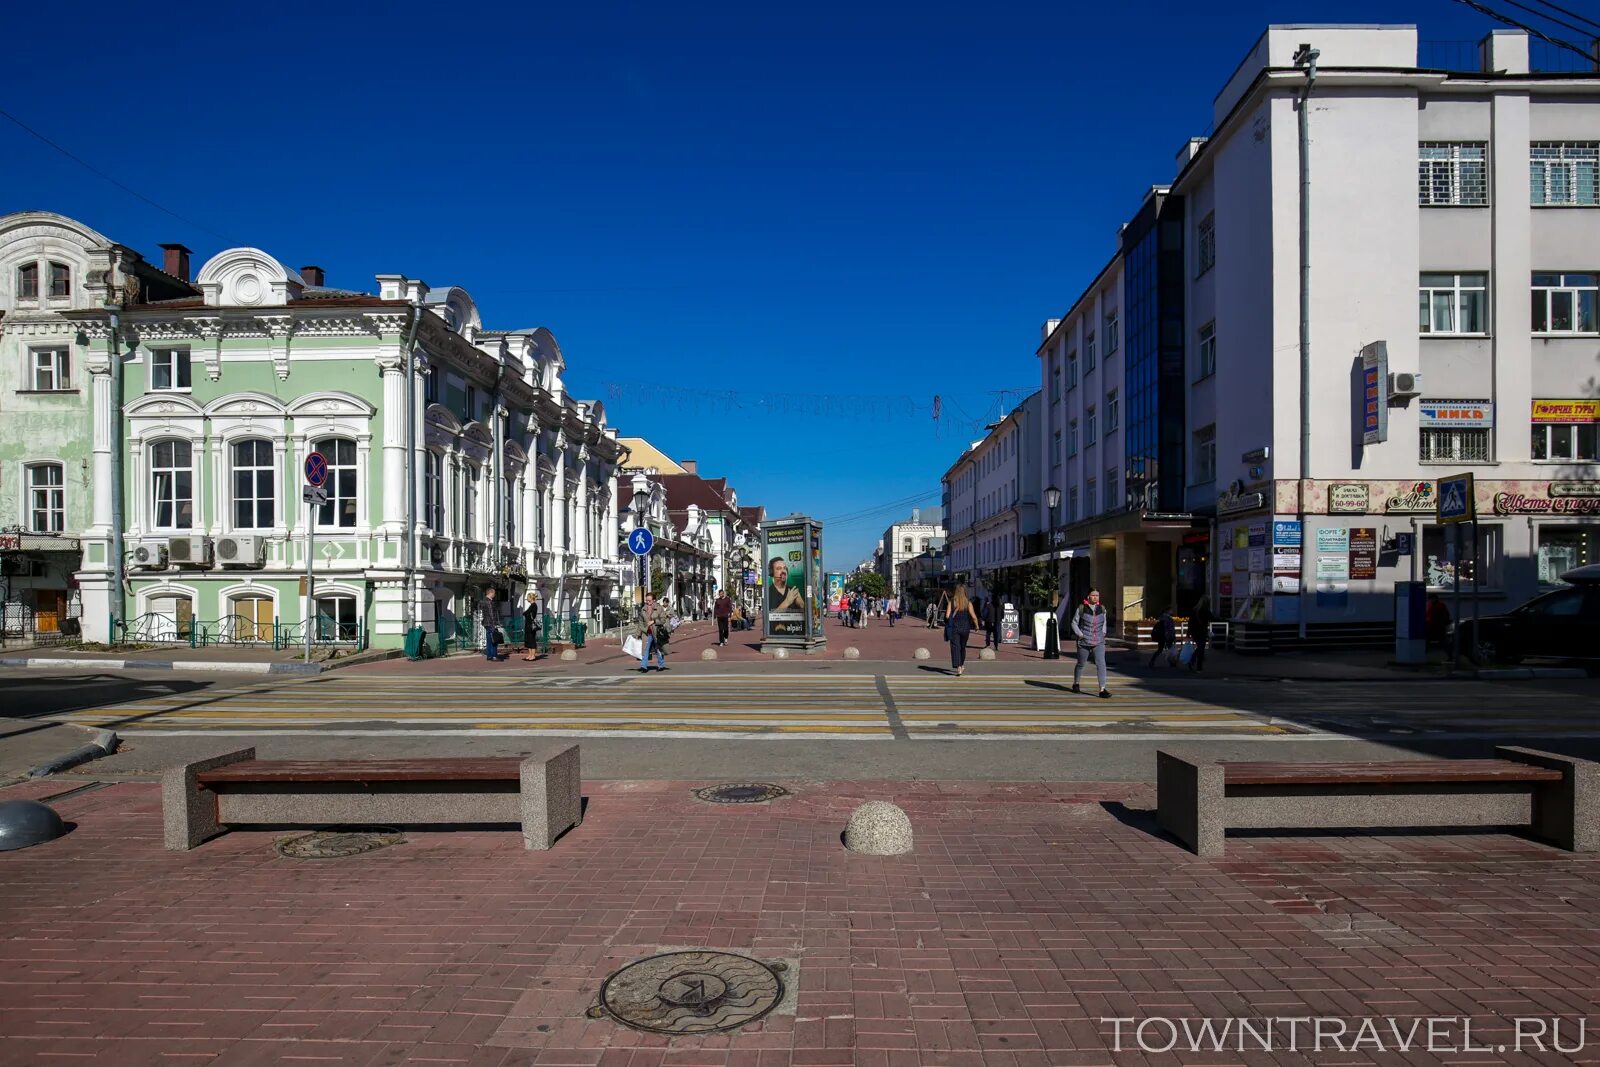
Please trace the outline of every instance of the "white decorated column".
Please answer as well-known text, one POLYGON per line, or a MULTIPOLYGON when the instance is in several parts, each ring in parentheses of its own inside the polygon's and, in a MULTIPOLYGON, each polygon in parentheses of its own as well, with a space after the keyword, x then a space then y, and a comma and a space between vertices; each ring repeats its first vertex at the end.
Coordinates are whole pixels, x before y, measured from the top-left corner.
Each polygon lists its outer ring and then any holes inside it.
POLYGON ((396 358, 382 360, 383 414, 384 425, 382 448, 382 526, 386 532, 398 537, 404 533, 405 486, 405 443, 406 384, 403 364, 396 358))

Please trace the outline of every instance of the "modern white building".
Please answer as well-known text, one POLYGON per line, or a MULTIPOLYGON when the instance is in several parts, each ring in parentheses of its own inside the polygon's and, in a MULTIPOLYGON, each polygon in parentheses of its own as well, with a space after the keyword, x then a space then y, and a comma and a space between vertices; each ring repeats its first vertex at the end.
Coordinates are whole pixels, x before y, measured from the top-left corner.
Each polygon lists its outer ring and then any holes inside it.
POLYGON ((871 563, 865 565, 877 570, 885 579, 890 596, 901 596, 900 564, 929 549, 933 541, 946 536, 938 509, 914 509, 908 519, 891 525, 886 530, 871 563))
POLYGON ((1276 644, 1303 638, 1382 639, 1393 619, 1393 583, 1415 578, 1442 592, 1475 574, 1484 612, 1505 610, 1557 581, 1561 571, 1600 558, 1600 387, 1600 72, 1530 72, 1528 37, 1518 31, 1495 31, 1481 45, 1481 70, 1424 68, 1414 26, 1273 26, 1264 32, 1214 102, 1214 134, 1184 146, 1170 194, 1183 208, 1188 507, 1215 511, 1210 585, 1222 615, 1244 625, 1248 642, 1276 644), (1480 537, 1457 564, 1448 531, 1433 521, 1441 477, 1474 474, 1480 537), (1309 173, 1308 221, 1302 238, 1302 162, 1309 173), (1307 316, 1302 324, 1302 248, 1307 252, 1307 316), (1302 376, 1302 326, 1309 374, 1302 376))

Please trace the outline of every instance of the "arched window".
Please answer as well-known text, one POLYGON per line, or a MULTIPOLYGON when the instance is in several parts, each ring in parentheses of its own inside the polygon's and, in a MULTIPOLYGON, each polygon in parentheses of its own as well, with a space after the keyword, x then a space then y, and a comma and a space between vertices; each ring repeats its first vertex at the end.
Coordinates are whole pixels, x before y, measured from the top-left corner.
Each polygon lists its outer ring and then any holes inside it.
POLYGON ((71 268, 66 264, 52 261, 49 265, 49 294, 51 298, 66 298, 71 296, 71 268))
POLYGON ((233 508, 234 528, 243 530, 272 528, 275 518, 275 480, 273 443, 264 439, 249 439, 235 442, 232 447, 233 477, 233 508))
POLYGON ((477 513, 479 494, 480 468, 469 462, 463 470, 462 537, 467 540, 474 540, 477 535, 477 513))
POLYGON ((64 528, 64 495, 65 491, 63 466, 58 463, 35 463, 27 466, 26 471, 29 532, 53 534, 62 532, 64 528))
POLYGON ((273 640, 274 605, 271 598, 245 595, 234 598, 230 601, 234 640, 240 642, 260 642, 273 640))
POLYGON ((152 527, 161 530, 187 530, 193 528, 194 510, 194 494, 191 443, 183 440, 167 440, 150 445, 152 527))
POLYGON ((39 268, 37 263, 22 264, 17 269, 17 298, 25 300, 37 300, 39 296, 39 268))
POLYGON ((437 535, 445 533, 444 518, 444 457, 442 453, 429 450, 426 454, 426 461, 424 485, 424 524, 437 535))
POLYGON ((345 438, 327 438, 315 443, 314 449, 323 455, 328 464, 327 491, 327 502, 319 509, 317 523, 319 527, 353 529, 358 525, 357 452, 355 442, 345 438))

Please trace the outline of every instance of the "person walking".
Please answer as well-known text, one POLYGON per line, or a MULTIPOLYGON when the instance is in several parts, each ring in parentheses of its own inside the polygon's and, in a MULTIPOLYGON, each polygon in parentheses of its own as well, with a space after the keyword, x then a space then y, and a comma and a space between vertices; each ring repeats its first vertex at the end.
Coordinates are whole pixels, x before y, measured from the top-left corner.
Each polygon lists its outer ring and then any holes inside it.
POLYGON ((967 640, 974 627, 979 624, 979 616, 972 602, 967 596, 964 583, 958 583, 950 600, 946 618, 949 625, 949 639, 952 667, 958 677, 963 676, 967 647, 967 640))
POLYGON ((1215 617, 1210 607, 1208 596, 1203 596, 1197 604, 1189 619, 1189 638, 1194 644, 1194 650, 1188 669, 1197 673, 1203 670, 1206 650, 1209 642, 1210 626, 1215 617))
POLYGON ((894 597, 890 597, 887 603, 887 612, 890 628, 894 627, 899 613, 899 599, 894 597))
POLYGON ((500 617, 499 605, 496 600, 496 590, 491 586, 484 590, 483 598, 480 602, 479 613, 484 635, 484 657, 491 662, 499 661, 498 648, 501 636, 499 631, 500 617))
POLYGON ((1070 628, 1076 640, 1078 652, 1071 691, 1079 694, 1082 673, 1092 658, 1095 665, 1101 698, 1110 698, 1106 675, 1105 644, 1108 628, 1108 616, 1102 604, 1099 591, 1091 589, 1085 599, 1071 615, 1070 628))
POLYGON ((1157 647, 1149 662, 1149 667, 1154 670, 1162 656, 1169 656, 1176 642, 1176 626, 1170 608, 1163 611, 1152 630, 1152 635, 1157 647))
POLYGON ((717 625, 719 646, 724 646, 728 643, 730 626, 733 610, 733 602, 723 590, 714 602, 713 610, 717 625))
POLYGON ((652 655, 657 658, 659 670, 665 670, 665 658, 664 643, 659 638, 668 631, 666 612, 658 606, 653 595, 647 594, 643 605, 635 617, 633 633, 641 642, 639 673, 647 673, 652 655))
POLYGON ((523 614, 524 626, 524 656, 522 657, 525 662, 532 662, 536 659, 537 639, 542 620, 542 614, 536 588, 530 585, 527 591, 523 614))

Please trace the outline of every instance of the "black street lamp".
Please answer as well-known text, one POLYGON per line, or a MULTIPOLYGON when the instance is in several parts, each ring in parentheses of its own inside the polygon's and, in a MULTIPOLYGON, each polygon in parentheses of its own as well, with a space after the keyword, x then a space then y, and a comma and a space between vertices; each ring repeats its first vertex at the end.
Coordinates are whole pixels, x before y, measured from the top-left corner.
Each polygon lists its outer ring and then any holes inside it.
MULTIPOLYGON (((1047 549, 1054 558, 1056 552, 1057 514, 1061 499, 1061 491, 1054 484, 1045 489, 1045 501, 1051 517, 1050 529, 1047 539, 1047 549)), ((1044 658, 1059 658, 1059 629, 1054 604, 1046 624, 1044 658)), ((1053 575, 1058 595, 1060 590, 1059 558, 1053 560, 1053 575)))

